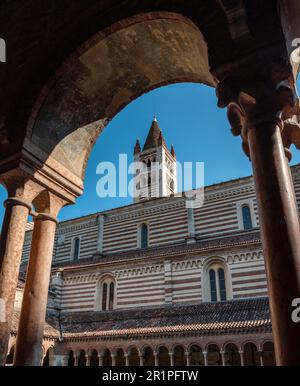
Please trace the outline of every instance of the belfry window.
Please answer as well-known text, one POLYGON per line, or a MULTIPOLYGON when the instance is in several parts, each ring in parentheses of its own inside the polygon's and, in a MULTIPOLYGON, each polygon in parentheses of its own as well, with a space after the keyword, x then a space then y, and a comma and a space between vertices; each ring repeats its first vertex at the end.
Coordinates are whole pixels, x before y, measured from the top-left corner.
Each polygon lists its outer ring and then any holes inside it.
POLYGON ((73 240, 73 260, 78 260, 80 251, 80 239, 81 238, 77 237, 73 240))
POLYGON ((114 281, 111 277, 107 277, 101 281, 100 288, 100 295, 101 295, 100 299, 101 305, 100 309, 104 311, 108 310, 112 310, 114 309, 115 299, 115 285, 114 281))
POLYGON ((142 224, 140 229, 141 247, 142 248, 147 248, 148 246, 148 225, 146 224, 142 224))
POLYGON ((253 228, 251 216, 251 213, 250 209, 248 205, 244 205, 242 208, 243 225, 244 229, 244 230, 248 230, 253 228))

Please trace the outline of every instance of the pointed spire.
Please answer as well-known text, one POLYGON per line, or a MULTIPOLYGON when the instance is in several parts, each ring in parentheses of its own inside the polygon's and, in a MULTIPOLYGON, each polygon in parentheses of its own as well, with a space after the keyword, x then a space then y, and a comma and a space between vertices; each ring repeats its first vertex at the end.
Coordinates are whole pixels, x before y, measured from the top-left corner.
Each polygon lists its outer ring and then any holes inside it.
POLYGON ((172 143, 170 152, 173 157, 176 158, 175 150, 174 149, 173 145, 172 143))
POLYGON ((136 141, 136 143, 134 149, 134 155, 139 153, 141 152, 141 148, 140 143, 138 138, 136 141))
POLYGON ((164 139, 162 135, 161 129, 159 128, 156 115, 154 115, 151 127, 150 128, 148 135, 143 148, 143 151, 155 147, 159 146, 164 143, 165 143, 164 139))

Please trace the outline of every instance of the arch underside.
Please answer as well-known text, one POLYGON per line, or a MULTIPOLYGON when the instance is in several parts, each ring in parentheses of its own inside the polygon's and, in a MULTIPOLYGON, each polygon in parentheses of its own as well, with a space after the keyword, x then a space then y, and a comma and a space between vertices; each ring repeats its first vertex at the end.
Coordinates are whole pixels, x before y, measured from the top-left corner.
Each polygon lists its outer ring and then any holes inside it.
POLYGON ((103 34, 96 35, 68 61, 64 65, 60 71, 60 75, 45 88, 46 97, 34 110, 39 112, 34 118, 34 124, 27 128, 27 141, 42 151, 46 158, 53 159, 79 178, 83 178, 88 157, 96 140, 108 122, 124 107, 137 97, 157 87, 179 82, 195 82, 213 86, 214 82, 209 71, 207 49, 206 44, 199 30, 188 20, 169 13, 166 18, 154 19, 132 24, 128 21, 128 27, 116 31, 103 38, 103 34))

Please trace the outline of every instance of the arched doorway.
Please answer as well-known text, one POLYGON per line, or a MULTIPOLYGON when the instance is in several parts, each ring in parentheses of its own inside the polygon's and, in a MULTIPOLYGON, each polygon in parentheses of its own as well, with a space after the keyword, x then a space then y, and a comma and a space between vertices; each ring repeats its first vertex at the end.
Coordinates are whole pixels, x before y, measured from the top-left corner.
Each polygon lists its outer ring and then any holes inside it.
POLYGON ((75 363, 74 353, 71 349, 71 351, 69 351, 68 358, 68 365, 69 367, 73 367, 75 363))
POLYGON ((185 356, 185 351, 183 347, 178 345, 174 349, 174 366, 184 366, 186 365, 185 356))
POLYGON ((222 360, 219 347, 215 344, 211 344, 208 346, 207 355, 207 360, 208 366, 222 366, 222 360))
POLYGON ((155 364, 155 360, 153 352, 153 349, 150 347, 146 347, 144 350, 144 363, 143 361, 144 366, 154 366, 155 364))
POLYGON ((8 356, 7 354, 6 365, 10 366, 13 365, 13 360, 15 348, 15 346, 12 346, 10 350, 8 356))
POLYGON ((225 346, 225 366, 241 366, 241 359, 238 348, 235 344, 230 343, 225 346))
POLYGON ((90 358, 90 366, 94 367, 99 366, 99 360, 98 351, 95 349, 93 349, 90 358))
POLYGON ((124 352, 122 348, 119 348, 116 353, 116 366, 125 366, 126 364, 124 352))
POLYGON ((128 356, 129 362, 129 366, 139 366, 140 364, 139 354, 137 348, 133 347, 128 350, 129 358, 128 356))
POLYGON ((263 360, 263 365, 266 366, 276 366, 275 352, 274 347, 274 343, 272 342, 265 342, 263 346, 262 356, 263 360))
POLYGON ((109 349, 105 349, 103 353, 103 366, 112 366, 112 362, 111 353, 109 349))
POLYGON ((190 348, 189 352, 190 360, 190 365, 193 366, 204 366, 204 356, 201 347, 197 345, 192 345, 190 348))
POLYGON ((158 365, 161 366, 170 366, 170 360, 169 353, 168 349, 164 346, 160 346, 158 349, 158 365))
POLYGON ((260 366, 260 359, 259 354, 257 348, 255 344, 251 342, 248 342, 248 343, 244 345, 244 365, 247 366, 260 366))
POLYGON ((78 358, 78 366, 81 367, 85 367, 86 365, 86 355, 84 350, 81 350, 78 358))

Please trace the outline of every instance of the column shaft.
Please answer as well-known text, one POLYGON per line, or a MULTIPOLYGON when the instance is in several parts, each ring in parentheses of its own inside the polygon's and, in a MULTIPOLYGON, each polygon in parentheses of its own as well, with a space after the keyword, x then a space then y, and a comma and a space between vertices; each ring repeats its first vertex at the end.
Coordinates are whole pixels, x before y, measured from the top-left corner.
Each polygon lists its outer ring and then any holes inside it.
POLYGON ((244 363, 244 352, 243 351, 239 351, 241 363, 241 367, 242 366, 246 365, 244 363))
POLYGON ((261 233, 269 291, 270 306, 277 365, 298 365, 300 361, 300 324, 292 321, 291 315, 293 310, 291 306, 293 299, 298 298, 300 294, 300 229, 297 205, 295 201, 294 189, 290 174, 289 167, 284 150, 279 126, 274 122, 267 122, 254 125, 249 129, 248 138, 256 188, 256 192, 260 216, 261 233))
POLYGON ((11 325, 13 313, 15 296, 19 273, 25 234, 25 230, 30 208, 30 204, 18 199, 8 199, 5 203, 6 209, 1 232, 0 247, 0 365, 4 365, 6 361, 11 325))
POLYGON ((40 362, 45 321, 46 310, 52 258, 54 240, 56 225, 56 221, 48 215, 39 214, 35 219, 30 256, 25 287, 16 346, 14 365, 27 365, 38 366, 40 362))

